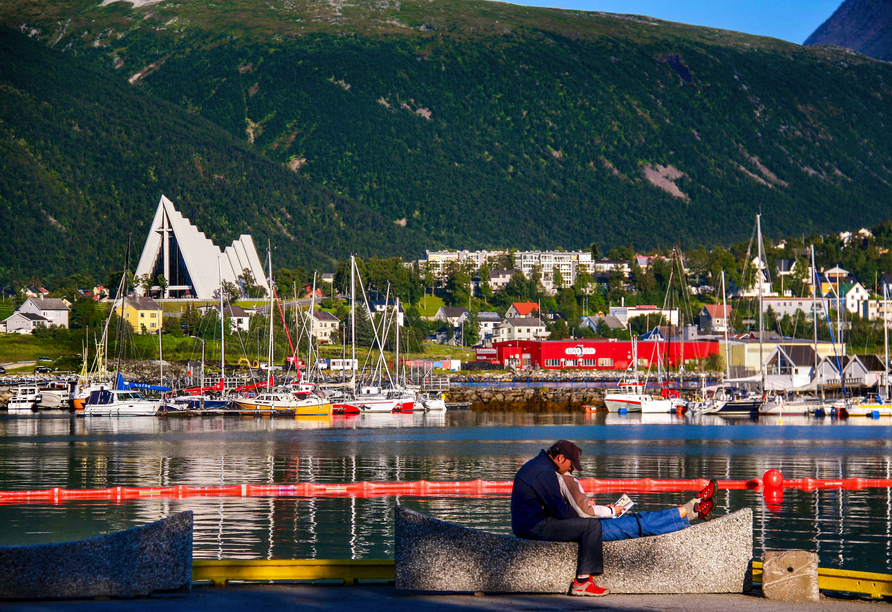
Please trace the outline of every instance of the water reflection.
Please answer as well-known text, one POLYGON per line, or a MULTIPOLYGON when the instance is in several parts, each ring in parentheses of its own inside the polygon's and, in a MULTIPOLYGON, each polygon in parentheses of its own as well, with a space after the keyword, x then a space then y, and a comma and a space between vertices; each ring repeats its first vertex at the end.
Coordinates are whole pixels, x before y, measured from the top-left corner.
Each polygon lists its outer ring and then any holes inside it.
MULTIPOLYGON (((510 480, 521 464, 555 439, 572 438, 583 448, 583 477, 685 479, 707 476, 735 480, 755 479, 771 468, 781 469, 786 478, 892 478, 892 419, 817 419, 791 416, 727 419, 713 415, 680 418, 674 415, 492 414, 467 412, 286 419, 217 417, 152 419, 78 419, 63 414, 0 418, 0 490, 67 488, 147 487, 430 480, 510 480)), ((450 521, 509 534, 509 495, 495 494, 475 497, 440 496, 322 497, 204 497, 0 505, 0 544, 20 544, 77 539, 142 524, 187 509, 195 513, 195 557, 203 558, 383 558, 392 556, 392 507, 399 503, 450 521)), ((754 508, 755 550, 798 548, 819 552, 822 565, 880 572, 892 571, 892 490, 886 488, 855 491, 787 489, 775 496, 744 490, 720 491, 717 514, 747 506, 754 508)), ((691 493, 634 493, 642 511, 684 502, 691 493)), ((615 499, 614 492, 603 494, 605 502, 615 499)))

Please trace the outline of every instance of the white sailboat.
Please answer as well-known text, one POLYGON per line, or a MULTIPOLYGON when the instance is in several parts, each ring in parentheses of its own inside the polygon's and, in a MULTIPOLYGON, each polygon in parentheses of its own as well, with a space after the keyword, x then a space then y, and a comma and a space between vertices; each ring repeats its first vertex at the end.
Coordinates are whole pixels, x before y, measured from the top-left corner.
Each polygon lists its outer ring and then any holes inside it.
POLYGON ((640 382, 638 376, 638 347, 637 339, 633 336, 632 340, 633 354, 632 358, 633 368, 633 379, 621 381, 618 385, 617 391, 605 394, 604 402, 608 412, 619 412, 623 410, 630 412, 655 413, 667 413, 673 410, 672 402, 668 399, 657 398, 646 393, 646 382, 640 382))

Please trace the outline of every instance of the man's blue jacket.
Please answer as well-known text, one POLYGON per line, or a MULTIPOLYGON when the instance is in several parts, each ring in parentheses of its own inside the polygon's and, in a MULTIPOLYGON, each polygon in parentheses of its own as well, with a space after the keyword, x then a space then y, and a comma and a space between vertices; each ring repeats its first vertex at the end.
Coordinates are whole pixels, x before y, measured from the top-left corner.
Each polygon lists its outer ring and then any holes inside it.
POLYGON ((567 519, 579 516, 563 498, 558 480, 557 466, 543 449, 540 454, 523 465, 516 475, 514 480, 511 503, 512 529, 515 535, 522 538, 537 524, 548 517, 567 519))

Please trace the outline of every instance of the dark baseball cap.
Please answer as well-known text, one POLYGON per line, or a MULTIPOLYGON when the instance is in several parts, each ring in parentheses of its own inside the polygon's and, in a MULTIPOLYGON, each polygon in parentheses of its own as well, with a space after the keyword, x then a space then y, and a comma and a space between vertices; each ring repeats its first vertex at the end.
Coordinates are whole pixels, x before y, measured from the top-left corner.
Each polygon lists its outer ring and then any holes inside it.
POLYGON ((565 440, 559 440, 552 445, 548 452, 549 455, 554 456, 561 454, 566 458, 570 460, 572 466, 575 471, 581 471, 580 456, 581 452, 578 446, 572 442, 565 440))

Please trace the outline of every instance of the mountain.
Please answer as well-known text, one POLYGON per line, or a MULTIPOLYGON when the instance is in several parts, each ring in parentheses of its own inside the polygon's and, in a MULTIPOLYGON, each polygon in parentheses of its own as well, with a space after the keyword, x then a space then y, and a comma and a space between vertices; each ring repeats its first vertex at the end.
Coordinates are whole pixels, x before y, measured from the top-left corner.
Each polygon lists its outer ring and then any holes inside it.
POLYGON ((831 45, 851 50, 879 60, 887 61, 892 60, 892 0, 845 0, 832 16, 810 35, 804 45, 831 45))
POLYGON ((355 248, 365 255, 390 256, 424 248, 426 241, 413 230, 398 227, 369 208, 319 187, 256 152, 204 118, 89 67, 76 58, 55 51, 19 33, 0 26, 0 252, 0 281, 27 280, 33 276, 65 276, 76 273, 93 275, 101 283, 110 269, 122 269, 128 242, 132 243, 131 270, 135 263, 162 193, 173 199, 176 206, 218 245, 225 246, 242 233, 252 234, 262 254, 268 238, 280 250, 274 257, 275 265, 335 266, 335 256, 345 257, 355 248))
MULTIPOLYGON (((13 87, 25 92, 14 103, 41 117, 41 123, 2 133, 4 147, 35 174, 10 174, 0 194, 10 224, 0 225, 0 244, 6 241, 27 203, 40 200, 48 187, 74 217, 114 213, 122 226, 105 224, 114 234, 83 258, 84 265, 123 259, 124 228, 144 228, 161 192, 184 205, 184 213, 220 242, 249 228, 258 242, 270 237, 282 264, 323 265, 350 252, 419 257, 425 248, 582 248, 596 241, 601 247, 729 244, 750 237, 754 215, 761 210, 765 232, 775 237, 870 226, 886 218, 892 189, 892 143, 885 136, 892 107, 892 66, 830 47, 803 47, 776 40, 637 17, 534 8, 471 0, 340 2, 313 0, 259 3, 242 0, 97 4, 71 0, 49 3, 9 0, 0 4, 0 20, 45 47, 44 61, 62 72, 88 70, 115 92, 99 101, 92 85, 70 96, 51 90, 52 76, 39 97, 30 93, 27 78, 13 87), (99 129, 116 154, 75 135, 81 121, 62 112, 76 102, 97 109, 90 129, 99 129), (53 153, 57 136, 69 144, 69 175, 37 161, 53 153), (146 107, 157 110, 152 129, 140 129, 146 107), (251 172, 262 173, 268 184, 245 178, 251 172), (83 161, 75 158, 82 143, 90 153, 83 161), (19 129, 31 132, 20 146, 19 129), (89 201, 77 194, 91 189, 89 201)), ((50 271, 59 262, 32 260, 31 269, 50 271)), ((49 219, 34 212, 24 235, 49 219)), ((0 56, 0 79, 10 61, 0 56)), ((15 119, 10 108, 0 128, 15 119)))

